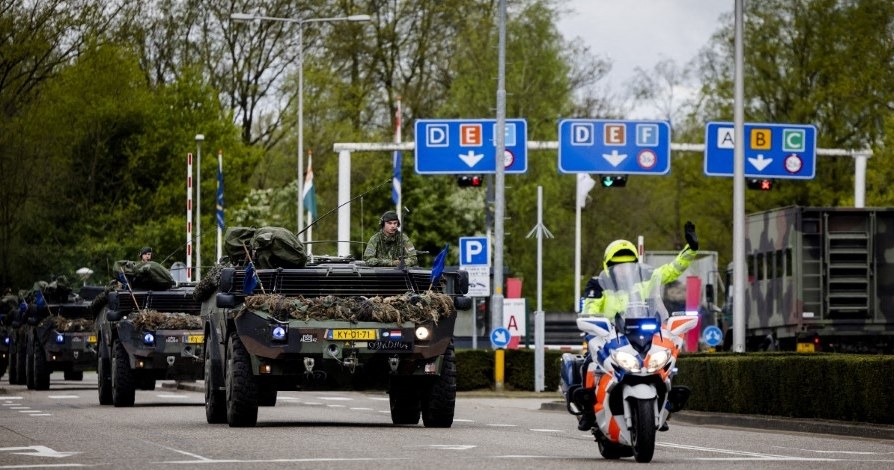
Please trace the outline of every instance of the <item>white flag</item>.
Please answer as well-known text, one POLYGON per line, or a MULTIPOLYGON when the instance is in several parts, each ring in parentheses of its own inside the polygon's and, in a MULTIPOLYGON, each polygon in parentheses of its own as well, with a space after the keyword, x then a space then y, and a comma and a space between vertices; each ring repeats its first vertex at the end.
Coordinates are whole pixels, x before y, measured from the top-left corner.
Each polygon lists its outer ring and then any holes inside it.
POLYGON ((596 181, 586 173, 578 173, 577 180, 577 203, 578 207, 584 208, 586 204, 586 200, 588 193, 596 186, 596 181))

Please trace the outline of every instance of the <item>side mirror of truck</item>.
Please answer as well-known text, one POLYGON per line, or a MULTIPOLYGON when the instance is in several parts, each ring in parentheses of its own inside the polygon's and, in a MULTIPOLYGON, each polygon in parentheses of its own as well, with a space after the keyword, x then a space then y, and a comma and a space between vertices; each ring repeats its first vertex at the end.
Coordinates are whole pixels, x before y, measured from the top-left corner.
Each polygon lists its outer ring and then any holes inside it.
POLYGON ((706 284, 705 287, 705 294, 707 303, 712 304, 716 303, 715 302, 715 295, 714 288, 713 284, 706 284))
POLYGON ((117 310, 107 310, 106 315, 106 317, 107 321, 114 322, 119 321, 122 317, 123 316, 121 311, 117 310))
POLYGON ((472 308, 472 298, 463 296, 458 296, 453 299, 454 303, 454 307, 455 307, 457 311, 461 311, 468 310, 472 308))

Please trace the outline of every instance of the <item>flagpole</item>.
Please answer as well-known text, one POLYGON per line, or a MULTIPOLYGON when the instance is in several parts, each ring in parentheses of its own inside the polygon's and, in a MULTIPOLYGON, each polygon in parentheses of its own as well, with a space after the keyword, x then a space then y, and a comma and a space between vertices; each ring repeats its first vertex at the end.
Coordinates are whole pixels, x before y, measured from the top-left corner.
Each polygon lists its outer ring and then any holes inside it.
MULTIPOLYGON (((308 152, 308 162, 307 171, 305 177, 304 189, 305 193, 309 192, 309 187, 312 187, 312 151, 309 147, 308 152)), ((308 256, 312 255, 312 247, 311 243, 313 240, 312 231, 312 227, 307 226, 306 235, 306 253, 308 256)), ((313 221, 313 215, 311 209, 309 208, 306 199, 308 194, 302 194, 302 204, 307 211, 308 216, 307 221, 313 221)))
POLYGON ((215 263, 219 262, 222 257, 223 229, 224 225, 223 213, 224 209, 223 204, 223 185, 222 154, 222 150, 219 150, 218 155, 218 185, 216 206, 217 228, 217 246, 215 263))
MULTIPOLYGON (((402 157, 399 150, 395 150, 393 156, 394 173, 393 180, 393 193, 398 219, 402 225, 402 178, 401 173, 402 157)), ((402 142, 401 129, 401 98, 399 95, 396 100, 395 129, 394 143, 398 144, 402 142)))

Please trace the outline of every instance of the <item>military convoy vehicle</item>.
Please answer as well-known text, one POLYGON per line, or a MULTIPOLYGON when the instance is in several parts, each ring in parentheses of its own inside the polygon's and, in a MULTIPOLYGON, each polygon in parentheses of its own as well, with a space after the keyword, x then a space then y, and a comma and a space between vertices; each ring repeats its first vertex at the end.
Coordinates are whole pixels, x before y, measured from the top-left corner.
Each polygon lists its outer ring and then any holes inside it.
MULTIPOLYGON (((110 291, 94 301, 93 309, 97 312, 95 328, 98 339, 97 376, 99 404, 121 407, 134 406, 136 389, 153 390, 157 380, 194 380, 203 378, 203 336, 199 302, 194 299, 193 286, 174 286, 174 279, 148 286, 129 276, 119 289, 110 291)), ((162 269, 155 262, 150 262, 158 273, 162 269)))
POLYGON ((468 274, 464 271, 440 273, 420 268, 372 268, 350 258, 324 257, 300 267, 242 266, 215 266, 214 272, 197 285, 197 292, 205 301, 201 310, 205 323, 205 413, 208 423, 227 423, 233 427, 256 426, 259 406, 274 406, 278 391, 388 390, 393 424, 418 424, 421 417, 425 427, 450 427, 453 421, 456 389, 456 370, 453 335, 457 309, 470 309, 472 300, 464 295, 468 290, 468 274), (211 289, 202 286, 210 278, 211 289))
POLYGON ((754 350, 771 345, 782 350, 894 353, 894 208, 803 207, 790 206, 747 215, 746 251, 748 279, 745 287, 746 349, 754 350))
POLYGON ((89 300, 77 297, 71 301, 57 304, 48 303, 44 309, 34 308, 32 314, 27 317, 28 329, 26 348, 26 384, 29 389, 46 390, 50 388, 50 376, 53 371, 63 371, 65 380, 82 381, 84 371, 94 371, 96 364, 96 336, 93 331, 94 317, 89 300))

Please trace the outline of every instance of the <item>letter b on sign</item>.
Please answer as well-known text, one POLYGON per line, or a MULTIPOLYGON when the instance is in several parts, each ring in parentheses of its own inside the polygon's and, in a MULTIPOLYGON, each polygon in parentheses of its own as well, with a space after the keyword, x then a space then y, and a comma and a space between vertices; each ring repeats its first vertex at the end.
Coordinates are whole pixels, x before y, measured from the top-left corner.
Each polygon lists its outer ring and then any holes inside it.
POLYGON ((489 265, 488 241, 486 237, 463 237, 459 238, 460 256, 459 264, 462 265, 489 265))

